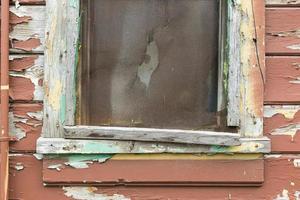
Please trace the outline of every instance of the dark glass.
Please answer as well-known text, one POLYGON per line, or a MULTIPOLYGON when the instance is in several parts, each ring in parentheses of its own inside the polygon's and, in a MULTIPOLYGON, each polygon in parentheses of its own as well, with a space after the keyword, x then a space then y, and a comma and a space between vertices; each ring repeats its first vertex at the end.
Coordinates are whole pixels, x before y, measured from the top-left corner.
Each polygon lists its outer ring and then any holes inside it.
POLYGON ((214 127, 217 123, 216 119, 218 59, 218 37, 219 15, 219 4, 217 0, 83 0, 82 58, 80 71, 81 81, 80 93, 81 97, 81 124, 93 125, 130 126, 158 128, 203 129, 214 127))

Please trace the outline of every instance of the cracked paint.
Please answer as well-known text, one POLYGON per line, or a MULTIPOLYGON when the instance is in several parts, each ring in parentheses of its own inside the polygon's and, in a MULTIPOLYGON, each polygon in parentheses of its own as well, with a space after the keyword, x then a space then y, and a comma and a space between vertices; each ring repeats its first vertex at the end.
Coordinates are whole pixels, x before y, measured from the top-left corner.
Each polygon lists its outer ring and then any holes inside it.
POLYGON ((289 191, 285 189, 284 189, 281 194, 278 194, 276 198, 273 200, 290 200, 289 195, 289 191))
POLYGON ((270 134, 273 135, 282 135, 291 136, 291 140, 294 141, 294 138, 298 131, 299 129, 300 131, 300 124, 291 124, 284 126, 273 130, 270 134))
POLYGON ((25 168, 23 164, 21 163, 15 163, 17 164, 13 167, 18 171, 20 171, 24 169, 25 168))
POLYGON ((285 118, 289 119, 293 119, 296 113, 300 110, 300 106, 297 105, 293 106, 287 105, 284 105, 280 106, 264 106, 264 117, 266 118, 270 118, 278 114, 282 114, 285 118))
POLYGON ((63 187, 64 192, 65 196, 73 198, 75 200, 131 200, 123 195, 117 194, 110 195, 97 193, 95 192, 98 192, 98 188, 94 187, 63 187))

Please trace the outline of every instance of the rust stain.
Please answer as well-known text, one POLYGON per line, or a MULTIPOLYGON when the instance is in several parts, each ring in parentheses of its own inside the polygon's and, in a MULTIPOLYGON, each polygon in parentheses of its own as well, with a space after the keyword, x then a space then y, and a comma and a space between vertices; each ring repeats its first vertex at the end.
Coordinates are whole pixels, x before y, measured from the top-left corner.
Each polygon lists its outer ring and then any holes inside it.
POLYGON ((39 57, 36 55, 32 55, 34 56, 19 58, 15 58, 12 60, 10 60, 10 70, 20 72, 25 70, 31 67, 35 64, 35 60, 39 57))
POLYGON ((25 41, 12 40, 12 48, 13 48, 26 51, 30 51, 42 45, 40 39, 35 38, 31 38, 25 41))
POLYGON ((35 87, 31 80, 27 78, 19 77, 10 77, 10 83, 9 96, 14 100, 33 100, 34 95, 35 87))

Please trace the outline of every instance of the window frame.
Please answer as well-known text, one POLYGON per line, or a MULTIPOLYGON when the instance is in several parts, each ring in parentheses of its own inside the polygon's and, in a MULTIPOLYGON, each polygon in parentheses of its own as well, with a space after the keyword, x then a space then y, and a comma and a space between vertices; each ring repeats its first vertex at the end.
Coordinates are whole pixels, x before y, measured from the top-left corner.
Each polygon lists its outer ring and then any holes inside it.
MULTIPOLYGON (((219 24, 223 33, 219 43, 222 48, 219 55, 220 64, 223 68, 220 73, 219 86, 219 95, 226 93, 229 98, 227 104, 228 112, 227 123, 231 126, 239 126, 239 136, 233 133, 231 138, 238 139, 240 144, 210 142, 210 143, 201 142, 197 145, 173 143, 164 143, 169 141, 152 142, 107 140, 100 138, 102 140, 87 140, 83 137, 74 139, 65 139, 65 128, 76 128, 75 112, 76 108, 76 71, 78 60, 80 21, 80 0, 48 0, 46 6, 47 21, 46 28, 45 63, 44 86, 45 93, 44 100, 44 118, 42 136, 37 143, 37 152, 45 154, 50 153, 157 153, 165 152, 180 153, 270 153, 270 140, 263 136, 263 108, 264 64, 264 3, 253 3, 253 1, 222 0, 227 6, 226 10, 227 14, 226 20, 219 24)), ((217 141, 229 133, 210 134, 204 131, 196 131, 204 136, 210 137, 210 141, 217 141)), ((220 111, 226 105, 222 99, 217 103, 220 111)), ((85 128, 81 126, 77 128, 85 128)))

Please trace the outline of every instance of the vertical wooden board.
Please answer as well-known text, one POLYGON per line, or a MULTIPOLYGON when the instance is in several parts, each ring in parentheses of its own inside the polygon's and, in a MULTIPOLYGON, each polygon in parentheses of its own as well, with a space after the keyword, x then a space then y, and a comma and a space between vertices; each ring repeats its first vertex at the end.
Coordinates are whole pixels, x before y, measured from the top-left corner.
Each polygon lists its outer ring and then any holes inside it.
POLYGON ((24 104, 16 103, 11 105, 9 116, 10 126, 10 135, 15 137, 19 140, 11 143, 10 148, 10 152, 35 152, 36 148, 36 140, 40 137, 42 125, 42 104, 24 104))
POLYGON ((76 56, 77 56, 76 52, 78 44, 77 42, 79 26, 79 0, 68 1, 66 0, 47 0, 46 12, 47 16, 46 31, 45 60, 45 67, 44 86, 45 90, 44 99, 44 118, 43 133, 44 137, 63 137, 63 125, 73 125, 74 121, 75 105, 75 82, 76 56))
POLYGON ((300 14, 300 8, 267 8, 266 11, 266 53, 274 55, 283 54, 300 54, 300 24, 299 20, 300 14))
POLYGON ((266 60, 267 68, 266 72, 265 97, 265 104, 271 104, 278 103, 283 104, 292 103, 296 103, 300 102, 300 57, 297 56, 293 57, 282 57, 277 56, 273 57, 268 56, 266 60))
POLYGON ((294 106, 290 105, 281 106, 283 105, 275 105, 271 106, 265 106, 264 115, 264 131, 265 135, 271 139, 271 144, 272 152, 300 152, 300 112, 300 106, 298 105, 294 106))
POLYGON ((240 83, 241 103, 240 107, 241 115, 241 124, 240 126, 242 135, 246 137, 257 137, 263 135, 263 101, 264 79, 264 51, 265 53, 264 44, 264 20, 265 10, 263 9, 265 5, 263 1, 256 0, 252 1, 241 1, 240 7, 242 14, 240 33, 242 42, 241 45, 241 79, 240 83))

